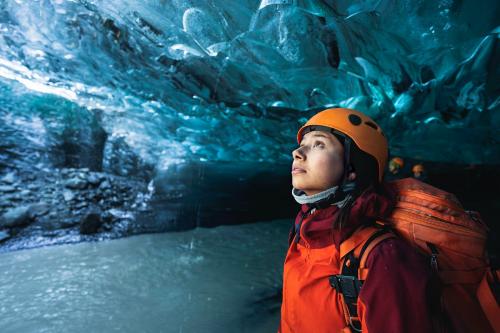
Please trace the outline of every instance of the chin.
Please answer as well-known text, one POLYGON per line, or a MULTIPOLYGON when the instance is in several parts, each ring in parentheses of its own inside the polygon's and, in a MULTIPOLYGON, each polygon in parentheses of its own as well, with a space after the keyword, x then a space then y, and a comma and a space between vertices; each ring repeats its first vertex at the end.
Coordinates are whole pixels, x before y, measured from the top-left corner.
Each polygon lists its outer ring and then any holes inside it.
POLYGON ((303 185, 302 187, 301 184, 299 181, 296 181, 292 180, 292 185, 295 189, 302 190, 303 185))
POLYGON ((300 190, 305 192, 307 189, 308 188, 304 186, 300 186, 302 185, 298 182, 296 183, 292 182, 292 185, 295 189, 300 190))

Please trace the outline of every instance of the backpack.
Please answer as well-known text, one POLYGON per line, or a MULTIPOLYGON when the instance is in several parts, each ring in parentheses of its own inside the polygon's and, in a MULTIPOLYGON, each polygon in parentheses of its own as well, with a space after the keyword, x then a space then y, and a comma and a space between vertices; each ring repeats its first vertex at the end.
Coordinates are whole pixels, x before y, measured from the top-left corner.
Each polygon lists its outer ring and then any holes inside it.
POLYGON ((441 315, 435 323, 436 332, 500 332, 500 269, 495 270, 490 267, 486 251, 487 227, 477 212, 465 211, 454 195, 412 178, 406 178, 387 183, 397 197, 394 209, 388 217, 376 223, 377 227, 369 227, 355 233, 361 233, 364 240, 358 247, 345 255, 340 274, 329 277, 331 286, 341 293, 347 323, 352 331, 361 332, 361 325, 357 316, 357 298, 363 283, 368 273, 365 263, 370 252, 379 242, 392 237, 401 237, 429 258, 429 264, 441 282, 442 287, 440 291, 441 315))

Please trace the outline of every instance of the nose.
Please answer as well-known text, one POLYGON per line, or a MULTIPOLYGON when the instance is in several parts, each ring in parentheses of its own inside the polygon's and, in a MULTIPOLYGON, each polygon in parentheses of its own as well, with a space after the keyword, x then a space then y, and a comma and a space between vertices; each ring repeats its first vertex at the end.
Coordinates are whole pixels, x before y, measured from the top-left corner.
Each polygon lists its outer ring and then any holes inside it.
POLYGON ((303 160, 305 159, 305 155, 302 148, 304 147, 300 147, 296 149, 292 152, 292 155, 294 160, 303 160))

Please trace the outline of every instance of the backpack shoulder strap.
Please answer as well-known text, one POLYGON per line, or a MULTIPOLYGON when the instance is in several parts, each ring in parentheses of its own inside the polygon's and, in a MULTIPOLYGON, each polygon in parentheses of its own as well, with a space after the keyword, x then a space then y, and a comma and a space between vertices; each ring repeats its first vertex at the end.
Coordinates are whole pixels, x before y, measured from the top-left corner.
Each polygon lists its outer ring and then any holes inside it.
POLYGON ((382 228, 365 242, 362 247, 358 257, 359 258, 358 279, 363 281, 366 280, 369 270, 366 266, 366 262, 368 257, 371 252, 378 244, 387 239, 391 238, 395 238, 396 236, 391 230, 386 228, 382 228))
POLYGON ((357 302, 361 287, 368 273, 368 269, 365 267, 366 259, 373 248, 385 239, 396 237, 388 228, 379 228, 367 236, 363 242, 344 256, 341 269, 340 274, 330 276, 330 285, 340 293, 346 321, 349 327, 356 332, 361 332, 361 323, 357 312, 357 302))

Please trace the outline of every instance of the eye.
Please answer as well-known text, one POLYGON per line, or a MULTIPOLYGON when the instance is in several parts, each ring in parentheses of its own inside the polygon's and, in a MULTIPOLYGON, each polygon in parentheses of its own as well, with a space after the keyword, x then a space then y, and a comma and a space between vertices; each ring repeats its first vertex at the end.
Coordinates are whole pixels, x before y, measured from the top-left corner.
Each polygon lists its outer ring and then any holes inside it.
POLYGON ((316 141, 313 146, 314 147, 320 147, 320 148, 324 147, 324 143, 320 141, 316 141))

